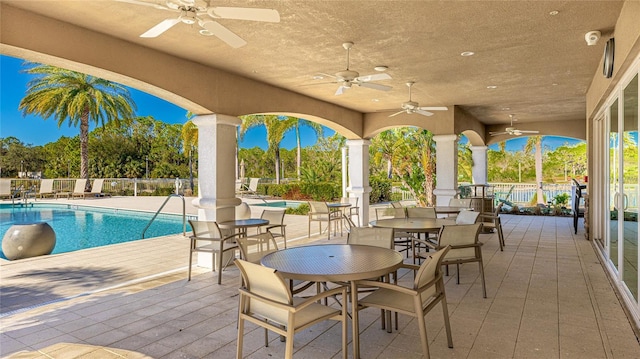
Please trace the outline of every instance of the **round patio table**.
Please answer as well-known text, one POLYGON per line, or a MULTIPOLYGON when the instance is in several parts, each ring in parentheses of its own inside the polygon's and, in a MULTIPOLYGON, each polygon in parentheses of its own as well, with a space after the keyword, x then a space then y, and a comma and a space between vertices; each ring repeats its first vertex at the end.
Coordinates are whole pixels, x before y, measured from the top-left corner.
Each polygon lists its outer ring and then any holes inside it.
POLYGON ((350 282, 352 309, 352 334, 354 358, 359 358, 359 329, 357 308, 358 296, 356 281, 383 276, 395 271, 402 265, 403 259, 402 255, 395 250, 378 247, 359 245, 329 244, 327 245, 314 245, 289 248, 268 254, 262 258, 261 264, 267 267, 275 269, 286 278, 317 282, 333 282, 346 281, 350 282))
POLYGON ((218 223, 219 227, 223 229, 239 229, 239 233, 245 236, 247 232, 247 228, 264 226, 269 224, 269 221, 265 219, 255 218, 250 218, 248 219, 239 219, 231 221, 227 221, 218 223))
POLYGON ((435 210, 437 214, 457 214, 462 210, 471 210, 471 208, 460 207, 454 206, 437 206, 436 205, 435 210))
POLYGON ((371 221, 370 223, 373 227, 392 228, 396 230, 410 232, 431 232, 435 230, 439 230, 443 225, 456 225, 455 220, 436 218, 394 218, 392 219, 384 219, 371 221))

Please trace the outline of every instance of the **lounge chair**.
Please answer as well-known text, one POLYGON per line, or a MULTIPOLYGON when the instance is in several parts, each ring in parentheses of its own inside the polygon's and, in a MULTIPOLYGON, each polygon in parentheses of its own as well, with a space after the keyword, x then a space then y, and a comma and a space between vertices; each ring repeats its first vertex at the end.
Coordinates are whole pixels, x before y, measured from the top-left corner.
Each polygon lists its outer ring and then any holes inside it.
POLYGON ((111 193, 103 193, 102 191, 104 180, 105 179, 94 179, 91 191, 87 193, 87 192, 84 193, 84 197, 102 197, 107 196, 111 197, 111 193))
POLYGON ((15 197, 15 193, 11 190, 11 180, 9 179, 4 179, 0 180, 0 198, 7 198, 12 199, 15 197))
POLYGON ((80 197, 84 198, 85 194, 85 190, 87 181, 86 179, 80 179, 76 180, 74 189, 72 193, 70 194, 71 198, 80 197))
POLYGON ((257 192, 257 189, 260 178, 250 178, 249 186, 242 185, 242 189, 239 191, 237 191, 243 198, 245 194, 248 194, 260 197, 257 192))
POLYGON ((53 186, 54 180, 52 179, 42 179, 40 184, 40 188, 37 194, 36 194, 38 198, 43 198, 47 196, 55 196, 56 194, 53 190, 53 186))

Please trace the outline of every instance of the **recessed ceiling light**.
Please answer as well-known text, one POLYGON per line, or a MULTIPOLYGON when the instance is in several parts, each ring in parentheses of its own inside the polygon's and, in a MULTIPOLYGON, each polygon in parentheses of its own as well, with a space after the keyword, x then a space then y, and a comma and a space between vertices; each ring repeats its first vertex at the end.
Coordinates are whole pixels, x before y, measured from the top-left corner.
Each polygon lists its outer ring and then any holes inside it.
POLYGON ((487 89, 497 89, 498 86, 494 85, 491 85, 487 86, 487 89))
POLYGON ((548 13, 552 16, 554 16, 558 14, 560 12, 556 10, 552 10, 554 11, 551 11, 548 13))
POLYGON ((313 78, 315 80, 319 80, 324 79, 324 76, 320 75, 314 75, 313 78))
POLYGON ((500 110, 505 111, 506 111, 510 110, 510 107, 504 107, 500 110))
POLYGON ((200 31, 199 29, 199 33, 202 35, 206 36, 210 36, 215 35, 210 31, 205 29, 201 29, 200 31))
POLYGON ((558 83, 552 83, 552 86, 558 86, 558 83))
POLYGON ((379 102, 379 99, 375 98, 370 101, 374 102, 379 102))
POLYGON ((471 51, 464 51, 466 52, 462 52, 460 55, 464 57, 473 56, 475 53, 471 51))
POLYGON ((375 70, 379 72, 383 72, 387 70, 388 68, 389 67, 384 65, 381 65, 374 67, 374 71, 375 70))

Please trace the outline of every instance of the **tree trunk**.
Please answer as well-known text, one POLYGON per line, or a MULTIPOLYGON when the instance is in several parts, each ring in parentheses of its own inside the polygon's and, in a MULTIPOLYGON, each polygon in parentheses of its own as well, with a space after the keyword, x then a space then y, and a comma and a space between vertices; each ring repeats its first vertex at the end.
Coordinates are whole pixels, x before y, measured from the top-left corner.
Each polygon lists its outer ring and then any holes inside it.
MULTIPOLYGON (((88 116, 87 112, 81 116, 80 123, 80 149, 81 161, 80 178, 87 179, 87 187, 90 185, 88 179, 89 179, 88 156, 88 137, 89 129, 88 116)), ((87 189, 85 187, 85 192, 87 189)))
POLYGON ((388 158, 387 159, 387 178, 390 179, 392 178, 393 169, 391 157, 390 157, 388 158))
POLYGON ((275 172, 276 180, 276 184, 280 184, 280 153, 279 148, 274 148, 275 166, 275 172))

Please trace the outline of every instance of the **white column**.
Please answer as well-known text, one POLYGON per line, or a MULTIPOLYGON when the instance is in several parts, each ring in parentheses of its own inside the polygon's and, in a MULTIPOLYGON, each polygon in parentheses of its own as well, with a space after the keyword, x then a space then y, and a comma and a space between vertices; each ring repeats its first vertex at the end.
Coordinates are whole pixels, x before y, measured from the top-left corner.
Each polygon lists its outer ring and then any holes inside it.
POLYGON ((342 197, 344 198, 348 196, 347 192, 348 182, 348 173, 347 156, 347 152, 348 148, 347 147, 343 147, 341 148, 342 160, 342 197))
POLYGON ((488 146, 470 146, 472 153, 472 162, 473 160, 472 172, 473 184, 487 184, 488 162, 487 158, 487 154, 488 146))
MULTIPOLYGON (((241 203, 240 199, 235 197, 235 138, 236 126, 241 125, 241 119, 232 116, 216 114, 195 116, 192 121, 198 128, 198 197, 191 202, 198 208, 198 219, 203 220, 220 222, 234 219, 235 213, 235 207, 241 203)), ((199 252, 198 257, 198 266, 210 267, 212 263, 210 254, 199 252)))
POLYGON ((347 140, 346 144, 348 148, 348 169, 350 185, 347 189, 351 197, 358 197, 358 204, 360 208, 359 226, 366 225, 369 221, 369 195, 372 189, 369 185, 369 150, 370 140, 347 140))
POLYGON ((449 135, 437 135, 432 137, 436 143, 436 189, 433 191, 436 196, 436 205, 443 206, 448 205, 450 199, 454 197, 457 193, 457 167, 458 163, 457 158, 457 144, 458 136, 454 134, 449 135))

